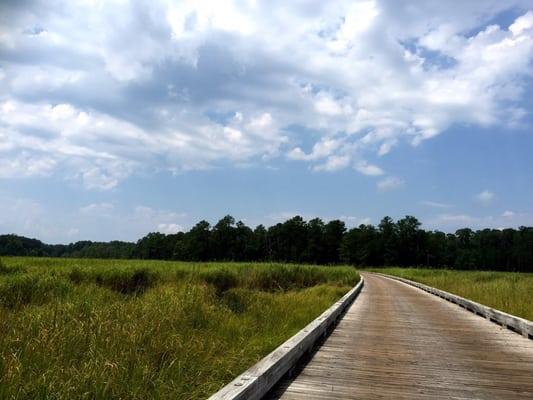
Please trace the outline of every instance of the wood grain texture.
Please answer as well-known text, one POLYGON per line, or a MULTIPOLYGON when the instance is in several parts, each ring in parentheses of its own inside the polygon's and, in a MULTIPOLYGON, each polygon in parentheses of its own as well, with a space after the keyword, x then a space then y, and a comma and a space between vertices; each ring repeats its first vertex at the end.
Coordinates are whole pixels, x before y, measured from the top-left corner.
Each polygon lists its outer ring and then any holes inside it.
POLYGON ((527 338, 533 339, 533 322, 504 312, 464 298, 445 291, 428 286, 418 282, 395 276, 378 273, 377 274, 388 278, 397 280, 418 288, 442 298, 468 310, 480 316, 482 316, 496 323, 506 327, 522 335, 527 338))
POLYGON ((316 344, 332 330, 343 314, 356 298, 364 285, 364 279, 361 278, 360 282, 327 310, 292 337, 268 355, 209 398, 209 400, 250 400, 261 399, 286 373, 292 369, 305 354, 311 351, 316 344))
POLYGON ((266 397, 270 399, 445 399, 533 399, 533 341, 527 339, 442 299, 401 282, 364 272, 365 285, 356 302, 352 305, 331 335, 294 379, 283 378, 266 397))

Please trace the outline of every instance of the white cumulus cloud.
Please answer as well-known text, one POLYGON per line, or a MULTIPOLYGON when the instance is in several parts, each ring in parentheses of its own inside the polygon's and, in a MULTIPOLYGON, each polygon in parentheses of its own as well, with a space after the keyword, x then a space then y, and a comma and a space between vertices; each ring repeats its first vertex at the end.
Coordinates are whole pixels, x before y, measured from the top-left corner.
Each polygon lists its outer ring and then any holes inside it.
POLYGON ((278 156, 311 164, 312 169, 333 171, 347 167, 370 176, 383 175, 379 167, 366 163, 373 155, 385 156, 403 142, 417 146, 456 125, 518 127, 528 112, 525 90, 533 72, 533 15, 531 2, 483 0, 462 3, 378 0, 322 2, 163 1, 75 2, 34 0, 26 7, 15 7, 11 1, 1 5, 0 76, 0 177, 7 179, 56 175, 79 180, 87 189, 112 190, 133 174, 212 168, 218 165, 271 165, 278 156), (509 26, 494 24, 495 17, 511 9, 517 15, 509 26), (312 133, 302 139, 301 130, 312 133))
POLYGON ((379 167, 375 165, 370 164, 364 161, 360 161, 355 167, 356 170, 361 173, 365 175, 372 176, 376 176, 383 175, 384 171, 379 167))
POLYGON ((495 196, 496 195, 492 192, 488 190, 485 190, 479 193, 475 196, 477 200, 481 203, 486 205, 490 203, 491 203, 495 196))
POLYGON ((377 182, 377 188, 381 191, 388 191, 397 189, 403 186, 405 182, 401 179, 396 177, 391 176, 383 179, 377 182))
POLYGON ((174 223, 160 223, 157 230, 161 233, 168 234, 174 234, 176 233, 184 230, 182 226, 178 224, 174 223))

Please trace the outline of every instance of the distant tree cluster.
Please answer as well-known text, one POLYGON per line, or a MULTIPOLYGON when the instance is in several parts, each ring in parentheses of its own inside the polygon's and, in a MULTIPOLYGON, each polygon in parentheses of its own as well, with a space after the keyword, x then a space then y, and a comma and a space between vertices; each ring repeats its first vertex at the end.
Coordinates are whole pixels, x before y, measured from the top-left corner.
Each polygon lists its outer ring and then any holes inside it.
POLYGON ((0 235, 0 255, 96 258, 129 258, 197 261, 274 261, 298 263, 327 264, 344 263, 361 266, 425 266, 439 268, 472 269, 483 269, 533 272, 533 227, 521 227, 517 229, 486 229, 475 231, 468 228, 458 230, 454 233, 423 230, 419 221, 415 217, 407 216, 395 222, 389 217, 383 218, 378 226, 364 225, 348 230, 341 220, 333 220, 326 223, 318 218, 307 221, 298 216, 267 228, 261 225, 253 229, 227 215, 212 227, 207 221, 201 221, 188 231, 169 235, 153 232, 134 243, 116 241, 104 242, 81 241, 67 245, 49 245, 36 240, 14 235, 0 235))
POLYGON ((45 244, 39 240, 35 239, 30 239, 25 237, 12 234, 0 235, 0 255, 15 256, 48 257, 96 258, 112 258, 125 259, 134 258, 136 253, 136 243, 118 241, 104 242, 80 241, 66 245, 53 245, 45 244))

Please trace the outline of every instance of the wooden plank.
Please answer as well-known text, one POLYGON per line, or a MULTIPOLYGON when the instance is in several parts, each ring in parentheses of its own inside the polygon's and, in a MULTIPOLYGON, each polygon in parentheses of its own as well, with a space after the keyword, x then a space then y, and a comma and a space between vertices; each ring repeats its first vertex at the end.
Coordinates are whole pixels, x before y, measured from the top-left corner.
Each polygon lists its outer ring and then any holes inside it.
POLYGON ((403 278, 385 274, 375 273, 390 279, 394 279, 418 288, 462 307, 475 314, 483 317, 491 321, 501 325, 521 334, 526 338, 533 339, 533 322, 484 305, 473 301, 436 288, 403 278))
POLYGON ((373 274, 364 273, 365 284, 356 302, 352 304, 340 323, 300 372, 294 378, 284 377, 271 391, 265 399, 299 400, 328 399, 486 399, 533 399, 533 342, 453 304, 404 283, 373 274))
POLYGON ((262 398, 287 372, 293 368, 304 354, 312 350, 315 344, 324 337, 339 320, 360 292, 364 284, 365 279, 361 278, 360 282, 345 295, 316 319, 260 361, 209 398, 209 400, 238 400, 242 399, 251 400, 262 398))

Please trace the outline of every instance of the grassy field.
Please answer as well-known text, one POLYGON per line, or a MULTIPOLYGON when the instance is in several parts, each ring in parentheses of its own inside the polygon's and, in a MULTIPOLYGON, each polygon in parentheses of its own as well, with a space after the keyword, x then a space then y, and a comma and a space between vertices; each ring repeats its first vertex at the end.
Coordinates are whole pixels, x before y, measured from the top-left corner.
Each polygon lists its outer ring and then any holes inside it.
POLYGON ((124 261, 30 258, 5 258, 0 266, 0 399, 7 399, 125 399, 190 399, 205 398, 260 359, 316 317, 357 282, 359 278, 354 268, 334 267, 292 266, 276 264, 199 264, 149 261, 124 261))
POLYGON ((533 274, 523 273, 443 270, 410 268, 387 268, 383 269, 376 269, 375 271, 402 277, 435 287, 497 309, 526 319, 533 320, 533 274))

